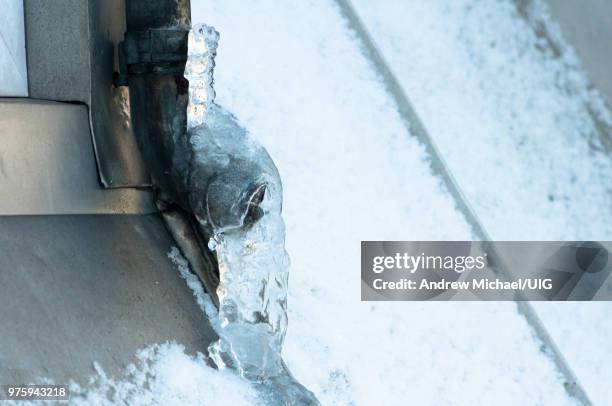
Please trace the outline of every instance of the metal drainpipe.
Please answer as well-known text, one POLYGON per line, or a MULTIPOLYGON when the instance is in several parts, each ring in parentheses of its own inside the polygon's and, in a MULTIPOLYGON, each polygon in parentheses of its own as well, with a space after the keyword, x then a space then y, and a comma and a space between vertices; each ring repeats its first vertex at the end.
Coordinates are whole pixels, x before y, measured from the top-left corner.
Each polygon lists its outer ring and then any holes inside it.
POLYGON ((203 283, 206 290, 217 304, 216 288, 218 284, 218 267, 214 256, 207 248, 207 236, 203 235, 190 209, 184 177, 191 157, 191 150, 186 132, 188 96, 188 81, 183 77, 187 55, 187 43, 190 26, 190 0, 126 0, 127 31, 124 42, 120 43, 121 72, 117 80, 117 85, 129 85, 132 124, 134 133, 157 195, 159 208, 170 232, 195 273, 203 283))
POLYGON ((186 113, 188 101, 188 82, 183 76, 187 54, 187 38, 190 27, 190 0, 126 0, 127 31, 121 49, 123 74, 121 79, 129 84, 132 121, 136 139, 155 186, 163 199, 188 209, 187 200, 181 185, 182 180, 178 172, 185 163, 183 158, 188 157, 186 133, 186 113), (175 149, 186 149, 179 152, 175 149))

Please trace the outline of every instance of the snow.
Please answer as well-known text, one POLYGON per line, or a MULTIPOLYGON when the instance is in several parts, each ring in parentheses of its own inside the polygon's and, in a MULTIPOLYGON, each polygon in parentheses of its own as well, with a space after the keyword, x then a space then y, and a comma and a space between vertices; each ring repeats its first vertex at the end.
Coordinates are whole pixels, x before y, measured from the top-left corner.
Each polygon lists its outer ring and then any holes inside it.
POLYGON ((91 380, 88 387, 84 389, 74 384, 71 387, 71 405, 128 405, 132 406, 145 405, 159 405, 163 406, 182 405, 253 405, 259 402, 257 392, 245 381, 228 371, 219 371, 210 367, 202 355, 190 356, 186 354, 183 346, 175 343, 164 343, 146 348, 138 352, 136 362, 127 367, 125 376, 121 381, 107 377, 103 370, 97 365, 97 374, 91 380))
POLYGON ((437 178, 432 177, 423 148, 408 134, 394 106, 333 5, 325 2, 193 2, 193 21, 214 25, 221 35, 216 64, 215 87, 218 101, 230 110, 269 151, 278 167, 285 186, 284 215, 287 227, 287 249, 292 259, 288 304, 289 326, 283 357, 298 380, 317 395, 322 404, 403 404, 409 399, 419 404, 460 404, 483 403, 512 404, 571 404, 563 389, 560 377, 512 303, 361 303, 359 299, 359 242, 363 239, 471 239, 472 233, 437 178))
MULTIPOLYGON (((571 52, 564 50, 559 58, 550 51, 543 51, 545 44, 518 14, 512 1, 493 2, 469 0, 424 2, 388 1, 382 6, 367 1, 356 0, 357 10, 394 71, 465 194, 494 239, 560 240, 585 239, 607 240, 612 238, 612 219, 606 215, 612 204, 612 188, 606 180, 612 172, 612 161, 604 150, 588 108, 596 109, 602 100, 588 89, 586 80, 571 52)), ((612 121, 609 112, 599 109, 601 120, 612 121)))
POLYGON ((612 306, 610 302, 549 302, 535 303, 535 308, 572 368, 578 379, 595 405, 604 405, 609 404, 612 397, 612 387, 608 384, 612 371, 609 361, 612 357, 612 345, 609 340, 612 335, 612 323, 610 323, 610 315, 612 311, 612 306))
MULTIPOLYGON (((531 2, 536 23, 547 28, 558 51, 553 51, 545 39, 537 35, 517 13, 512 1, 491 2, 470 0, 425 2, 387 1, 383 5, 361 0, 355 0, 355 7, 405 90, 463 190, 493 239, 558 240, 609 240, 612 236, 612 218, 608 215, 612 202, 612 162, 596 128, 610 126, 611 117, 600 96, 588 86, 588 81, 572 49, 564 42, 541 1, 531 2)), ((612 395, 612 391, 606 383, 612 375, 612 351, 607 320, 611 305, 607 303, 533 303, 535 308, 588 394, 596 404, 606 404, 612 395)))
POLYGON ((2 11, 0 14, 0 96, 28 96, 25 39, 23 0, 4 0, 2 6, 2 11))

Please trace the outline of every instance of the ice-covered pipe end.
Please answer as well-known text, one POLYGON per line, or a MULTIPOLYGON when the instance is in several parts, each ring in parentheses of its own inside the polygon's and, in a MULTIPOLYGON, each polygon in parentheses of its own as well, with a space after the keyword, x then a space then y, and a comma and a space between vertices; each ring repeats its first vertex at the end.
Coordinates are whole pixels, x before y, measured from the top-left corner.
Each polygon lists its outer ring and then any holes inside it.
POLYGON ((214 103, 215 95, 213 84, 214 60, 220 36, 218 32, 212 27, 204 24, 198 24, 193 27, 188 36, 188 47, 189 51, 184 74, 185 78, 189 81, 189 101, 187 113, 187 129, 190 130, 204 124, 206 114, 211 104, 214 103))

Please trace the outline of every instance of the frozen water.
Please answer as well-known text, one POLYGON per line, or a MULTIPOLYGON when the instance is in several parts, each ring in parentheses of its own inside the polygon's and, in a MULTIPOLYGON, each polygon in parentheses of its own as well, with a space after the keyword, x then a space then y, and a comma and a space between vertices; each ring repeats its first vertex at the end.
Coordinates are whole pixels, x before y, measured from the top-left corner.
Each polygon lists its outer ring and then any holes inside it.
POLYGON ((289 259, 284 247, 285 229, 281 214, 282 204, 282 187, 279 174, 269 155, 262 146, 255 142, 231 114, 215 103, 213 84, 214 59, 219 35, 212 27, 197 24, 189 33, 189 52, 185 75, 189 82, 188 133, 194 153, 187 182, 190 204, 205 234, 211 236, 209 246, 216 254, 219 267, 220 281, 217 290, 219 304, 217 333, 220 339, 209 347, 211 357, 219 368, 229 367, 236 370, 241 376, 269 387, 271 396, 277 396, 279 391, 284 391, 283 399, 292 403, 316 403, 314 397, 290 376, 280 356, 287 327, 287 290, 289 259))
POLYGON ((188 61, 185 67, 184 77, 189 80, 189 98, 187 118, 188 122, 187 125, 190 130, 204 124, 204 119, 209 108, 214 104, 215 94, 213 83, 214 59, 216 54, 219 38, 219 33, 212 27, 202 24, 193 27, 189 34, 188 43, 188 61))
MULTIPOLYGON (((289 260, 284 248, 284 231, 281 217, 266 207, 262 219, 258 221, 246 232, 218 234, 215 238, 217 242, 216 250, 220 273, 220 284, 217 290, 220 302, 219 317, 221 326, 220 335, 222 339, 210 348, 211 355, 217 364, 221 366, 227 364, 238 369, 241 374, 252 379, 264 379, 278 375, 284 372, 280 353, 284 339, 287 325, 286 304, 286 296, 289 260)), ((262 206, 268 206, 269 200, 265 197, 262 206)))
MULTIPOLYGON (((266 405, 287 404, 297 405, 306 404, 315 404, 317 403, 312 394, 301 385, 289 374, 287 370, 283 370, 281 373, 262 381, 252 381, 252 386, 257 392, 257 404, 261 403, 266 405)), ((167 255, 177 267, 181 276, 186 280, 187 284, 193 291, 198 303, 209 319, 215 331, 220 332, 218 310, 214 305, 209 295, 204 292, 202 284, 199 280, 189 269, 188 262, 182 256, 177 248, 173 247, 167 255)))
POLYGON ((186 181, 191 207, 207 234, 213 236, 220 236, 225 233, 247 229, 264 214, 260 204, 265 198, 267 209, 281 213, 282 188, 278 171, 264 148, 253 140, 233 115, 214 102, 213 74, 214 62, 219 35, 211 26, 199 25, 193 28, 189 36, 189 53, 184 76, 189 80, 189 101, 187 118, 189 138, 193 151, 193 155, 186 181))
POLYGON ((280 374, 283 369, 280 353, 287 326, 286 295, 289 260, 284 249, 284 227, 280 213, 281 209, 282 190, 279 175, 265 150, 253 141, 232 115, 215 104, 212 78, 218 33, 210 27, 200 25, 193 28, 189 36, 189 56, 185 75, 190 83, 188 115, 188 129, 195 156, 189 181, 190 200, 199 221, 211 239, 210 248, 216 252, 219 265, 220 281, 217 291, 219 302, 220 340, 209 349, 218 367, 229 366, 238 370, 241 375, 253 379, 263 379, 280 374))

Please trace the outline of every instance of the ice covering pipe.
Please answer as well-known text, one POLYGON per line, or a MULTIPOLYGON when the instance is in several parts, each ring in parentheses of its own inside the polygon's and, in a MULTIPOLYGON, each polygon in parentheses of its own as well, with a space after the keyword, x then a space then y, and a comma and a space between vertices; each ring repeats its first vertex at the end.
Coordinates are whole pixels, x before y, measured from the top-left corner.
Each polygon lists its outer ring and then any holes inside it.
POLYGON ((117 79, 129 83, 135 134, 158 194, 159 203, 169 228, 192 266, 198 262, 188 258, 198 251, 206 256, 215 250, 219 276, 216 286, 204 275, 196 271, 219 306, 219 341, 209 347, 211 358, 219 368, 229 367, 258 386, 269 404, 318 404, 314 395, 295 380, 282 360, 281 351, 287 324, 286 301, 289 259, 284 249, 284 226, 281 215, 282 189, 278 171, 265 149, 251 139, 235 117, 214 102, 212 78, 218 35, 212 27, 198 26, 189 35, 189 60, 187 56, 188 10, 162 2, 148 9, 146 3, 127 0, 128 31, 122 47, 124 77, 117 79))
POLYGON ((219 35, 211 26, 197 25, 189 33, 188 52, 185 76, 189 81, 189 103, 187 113, 187 130, 193 153, 185 179, 191 207, 204 234, 210 235, 209 247, 215 252, 219 267, 218 304, 218 320, 215 324, 220 339, 209 347, 210 356, 219 368, 230 367, 259 387, 266 398, 266 405, 314 405, 319 404, 314 395, 295 380, 282 360, 281 353, 287 326, 287 288, 289 268, 289 258, 284 248, 285 230, 281 214, 282 202, 282 188, 280 176, 274 163, 264 147, 251 138, 247 130, 241 126, 235 117, 216 103, 213 85, 213 71, 219 35))
POLYGON ((183 76, 187 54, 187 37, 190 26, 190 0, 161 0, 153 2, 146 0, 126 0, 127 30, 124 41, 120 44, 121 72, 117 82, 129 85, 132 120, 135 137, 151 178, 151 182, 156 191, 158 206, 174 239, 189 262, 192 270, 197 274, 216 303, 215 289, 218 283, 216 260, 206 246, 207 236, 202 235, 191 209, 183 180, 187 175, 191 152, 186 132, 186 113, 188 101, 188 82, 183 76))
MULTIPOLYGON (((228 228, 240 226, 246 218, 254 221, 261 215, 256 205, 262 198, 264 186, 257 178, 261 172, 252 161, 235 159, 230 166, 232 170, 222 170, 211 162, 198 166, 193 166, 196 161, 186 131, 187 124, 188 82, 183 76, 187 54, 187 35, 190 24, 188 0, 151 2, 139 0, 128 0, 126 4, 128 33, 122 47, 129 85, 135 133, 141 150, 161 198, 164 202, 177 205, 185 211, 193 213, 208 235, 212 235, 213 228, 228 228), (248 185, 247 190, 241 190, 245 181, 248 185), (231 206, 225 203, 232 200, 231 206)), ((207 61, 202 60, 202 69, 207 61)), ((235 148, 243 147, 237 143, 235 148)), ((231 134, 235 132, 224 129, 231 134)))

